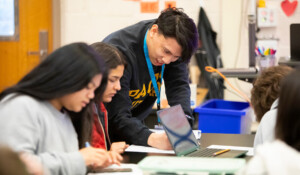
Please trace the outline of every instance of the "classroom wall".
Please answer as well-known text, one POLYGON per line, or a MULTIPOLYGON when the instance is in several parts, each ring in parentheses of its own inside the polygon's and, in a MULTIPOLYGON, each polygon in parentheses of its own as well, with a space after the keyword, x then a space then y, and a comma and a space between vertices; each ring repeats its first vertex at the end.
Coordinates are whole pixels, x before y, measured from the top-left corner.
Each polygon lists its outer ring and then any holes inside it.
MULTIPOLYGON (((103 0, 63 0, 61 3, 61 31, 62 29, 61 38, 61 44, 65 44, 77 41, 84 41, 90 43, 103 40, 102 39, 112 32, 145 19, 151 19, 159 17, 159 13, 141 14, 140 12, 140 5, 139 1, 121 0, 109 0, 111 1, 103 0)), ((176 0, 177 6, 182 8, 197 24, 200 5, 200 0, 176 0)), ((220 28, 219 24, 220 18, 220 7, 219 0, 204 0, 207 10, 211 12, 209 14, 214 21, 213 25, 219 32, 220 28)), ((161 0, 159 2, 159 12, 163 10, 165 1, 161 0)))
MULTIPOLYGON (((251 0, 222 0, 222 8, 221 35, 221 52, 225 68, 245 68, 249 66, 248 57, 248 17, 247 17, 249 7, 251 4, 251 0)), ((278 59, 281 57, 289 57, 290 53, 289 40, 290 42, 289 33, 289 27, 291 23, 300 23, 300 9, 299 4, 292 16, 287 17, 282 10, 280 4, 284 1, 278 0, 266 0, 266 8, 274 9, 277 16, 277 23, 276 27, 270 27, 260 28, 260 31, 256 34, 259 40, 265 39, 268 40, 272 39, 277 41, 277 49, 276 58, 278 59)), ((229 81, 250 97, 250 92, 252 85, 248 83, 238 80, 234 78, 229 81)), ((225 93, 225 99, 230 100, 242 100, 241 98, 226 90, 225 93)))
MULTIPOLYGON (((100 41, 106 36, 112 32, 145 19, 157 18, 160 13, 146 14, 141 14, 139 1, 130 0, 60 0, 61 26, 61 45, 81 41, 86 42, 90 44, 94 42, 100 41)), ((213 28, 217 33, 217 43, 220 48, 223 62, 225 68, 248 67, 248 24, 247 13, 251 0, 176 0, 177 6, 182 8, 197 24, 200 5, 203 6, 209 18, 213 28)), ((278 39, 278 46, 277 57, 289 56, 289 23, 300 22, 300 7, 297 7, 295 14, 290 17, 285 16, 280 8, 281 0, 266 0, 267 7, 276 9, 278 20, 278 26, 270 28, 262 28, 257 35, 261 38, 268 38, 272 37, 278 39)), ((235 86, 250 96, 251 84, 232 78, 229 80, 235 86)), ((225 99, 230 100, 245 101, 234 94, 229 86, 230 91, 225 90, 225 99)), ((164 7, 165 0, 159 0, 160 12, 164 7)), ((191 64, 195 64, 192 60, 191 64)))

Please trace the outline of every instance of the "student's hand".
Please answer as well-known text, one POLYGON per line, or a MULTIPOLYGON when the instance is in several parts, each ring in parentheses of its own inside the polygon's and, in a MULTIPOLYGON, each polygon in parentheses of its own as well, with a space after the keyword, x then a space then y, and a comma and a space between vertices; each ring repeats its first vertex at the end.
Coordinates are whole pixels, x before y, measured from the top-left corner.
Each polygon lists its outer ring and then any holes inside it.
MULTIPOLYGON (((121 165, 120 163, 123 159, 123 157, 118 153, 113 151, 109 151, 107 152, 109 156, 112 161, 109 165, 116 164, 119 166, 121 165)), ((100 171, 100 173, 102 169, 106 167, 97 167, 93 166, 92 168, 91 166, 91 170, 95 172, 96 172, 100 171)))
POLYGON ((95 148, 91 147, 87 147, 79 150, 79 151, 82 155, 85 161, 87 167, 100 168, 104 168, 112 164, 113 161, 111 157, 107 151, 103 149, 95 148))
POLYGON ((148 145, 159 149, 168 150, 172 150, 172 147, 170 143, 166 134, 167 133, 153 133, 149 136, 148 141, 148 145))
POLYGON ((112 164, 116 164, 120 166, 120 162, 124 159, 123 158, 118 152, 112 151, 108 151, 108 153, 112 161, 112 164))
POLYGON ((114 151, 121 154, 122 153, 124 152, 126 148, 128 148, 129 145, 126 144, 126 142, 115 142, 113 143, 112 144, 110 150, 113 151, 114 151))

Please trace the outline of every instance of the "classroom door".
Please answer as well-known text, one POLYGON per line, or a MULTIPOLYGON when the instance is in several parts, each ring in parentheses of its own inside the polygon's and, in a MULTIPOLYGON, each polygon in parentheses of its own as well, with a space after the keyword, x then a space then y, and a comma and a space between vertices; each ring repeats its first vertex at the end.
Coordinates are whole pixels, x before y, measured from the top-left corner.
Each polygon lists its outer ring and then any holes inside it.
POLYGON ((18 12, 19 12, 19 41, 0 41, 0 93, 6 88, 16 83, 27 73, 40 62, 40 55, 41 53, 43 58, 52 51, 53 34, 52 29, 52 0, 19 0, 18 12), (40 53, 40 37, 42 41, 42 45, 46 45, 46 49, 45 49, 40 53))

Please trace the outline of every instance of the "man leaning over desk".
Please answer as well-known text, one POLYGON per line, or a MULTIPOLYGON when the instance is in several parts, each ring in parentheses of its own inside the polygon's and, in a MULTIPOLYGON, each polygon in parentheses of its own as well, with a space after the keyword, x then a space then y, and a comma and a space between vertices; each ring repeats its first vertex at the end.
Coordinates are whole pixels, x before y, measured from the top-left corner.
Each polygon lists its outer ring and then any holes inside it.
MULTIPOLYGON (((161 149, 172 149, 172 148, 165 133, 153 133, 144 125, 143 121, 150 113, 157 97, 159 97, 162 76, 164 80, 166 89, 166 94, 168 101, 171 106, 181 104, 186 115, 192 116, 192 112, 190 105, 190 92, 187 65, 198 44, 198 33, 194 22, 180 9, 170 8, 163 11, 157 19, 143 21, 115 32, 106 37, 103 42, 109 43, 117 47, 125 56, 127 63, 121 82, 121 89, 113 98, 112 102, 107 105, 109 120, 109 130, 112 141, 125 141, 130 144, 149 146, 155 147, 161 149)), ((194 123, 192 117, 189 120, 190 124, 194 123)))

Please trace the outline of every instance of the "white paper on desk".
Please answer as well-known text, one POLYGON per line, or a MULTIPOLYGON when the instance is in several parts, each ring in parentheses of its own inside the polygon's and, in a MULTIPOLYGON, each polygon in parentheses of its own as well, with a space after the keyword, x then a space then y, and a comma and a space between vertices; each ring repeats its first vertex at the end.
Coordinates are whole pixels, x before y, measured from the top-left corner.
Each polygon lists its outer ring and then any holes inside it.
POLYGON ((111 172, 95 173, 88 173, 88 175, 112 175, 110 174, 117 175, 143 175, 143 173, 141 169, 136 165, 138 164, 123 164, 122 162, 121 166, 116 165, 112 165, 106 168, 114 168, 112 169, 121 168, 131 168, 132 170, 132 172, 111 172))
POLYGON ((134 145, 130 145, 125 151, 126 152, 135 152, 150 153, 157 153, 170 154, 174 154, 176 153, 172 150, 163 150, 151 147, 143 146, 134 145))
POLYGON ((218 145, 211 145, 207 148, 220 149, 227 149, 236 150, 249 151, 245 154, 248 156, 252 156, 254 155, 254 151, 253 147, 242 147, 234 146, 218 145))

